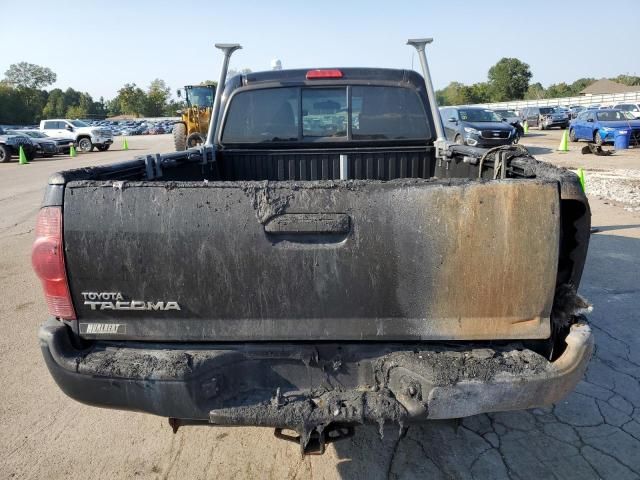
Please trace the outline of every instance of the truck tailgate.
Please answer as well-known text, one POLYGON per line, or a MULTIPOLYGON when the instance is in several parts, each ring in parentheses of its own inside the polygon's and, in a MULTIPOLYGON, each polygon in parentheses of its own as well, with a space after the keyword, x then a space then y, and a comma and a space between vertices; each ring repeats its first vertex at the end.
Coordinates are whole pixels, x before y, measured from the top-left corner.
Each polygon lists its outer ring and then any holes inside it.
POLYGON ((557 270, 560 221, 558 182, 538 180, 501 180, 482 182, 463 180, 399 180, 387 182, 367 181, 335 182, 138 182, 78 181, 67 184, 64 199, 64 234, 66 266, 82 337, 173 341, 352 340, 413 340, 547 338, 557 270))

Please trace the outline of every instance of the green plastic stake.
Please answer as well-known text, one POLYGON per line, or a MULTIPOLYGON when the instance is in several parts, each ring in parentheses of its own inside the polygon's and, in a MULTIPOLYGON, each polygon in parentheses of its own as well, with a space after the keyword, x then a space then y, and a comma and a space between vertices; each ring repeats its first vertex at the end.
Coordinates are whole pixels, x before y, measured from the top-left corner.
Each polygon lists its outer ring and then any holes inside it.
POLYGON ((585 179, 584 172, 583 168, 579 168, 578 171, 578 173, 579 181, 583 191, 584 192, 586 193, 585 183, 585 179))

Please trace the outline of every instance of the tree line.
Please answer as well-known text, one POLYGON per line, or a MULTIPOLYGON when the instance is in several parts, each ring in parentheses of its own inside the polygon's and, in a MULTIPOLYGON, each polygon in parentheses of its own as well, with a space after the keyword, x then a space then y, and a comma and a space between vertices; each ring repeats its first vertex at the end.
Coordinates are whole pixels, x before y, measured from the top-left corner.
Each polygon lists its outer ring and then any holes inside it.
MULTIPOLYGON (((177 110, 185 107, 182 100, 177 101, 172 98, 170 87, 161 79, 154 79, 145 90, 133 83, 125 84, 113 99, 106 100, 102 97, 95 101, 89 93, 68 88, 64 91, 58 88, 48 91, 44 89, 57 81, 57 75, 49 68, 24 62, 20 62, 9 67, 0 83, 0 124, 33 124, 44 118, 103 118, 109 116, 125 115, 155 117, 160 116, 175 116, 177 110)), ((468 85, 453 81, 445 88, 435 91, 440 106, 496 102, 525 99, 543 99, 575 96, 595 80, 594 78, 581 78, 570 84, 563 82, 544 87, 539 83, 530 83, 532 75, 529 65, 516 58, 502 58, 488 70, 487 81, 468 85)), ((628 85, 640 85, 640 76, 620 75, 610 79, 628 85)), ((229 77, 238 73, 250 73, 251 69, 229 70, 229 77)), ((202 84, 216 83, 208 81, 202 84)))
POLYGON ((156 117, 161 116, 175 116, 177 110, 183 107, 183 102, 172 100, 170 87, 161 79, 154 79, 145 91, 134 83, 128 83, 118 90, 117 96, 110 100, 106 100, 102 97, 95 101, 89 93, 69 88, 63 90, 58 88, 48 91, 44 89, 57 81, 57 76, 50 68, 23 62, 10 66, 0 84, 0 124, 33 124, 44 118, 103 118, 109 116, 126 115, 156 117))
MULTIPOLYGON (((102 118, 123 115, 146 117, 175 116, 178 110, 184 108, 185 104, 183 100, 174 100, 171 95, 171 88, 161 79, 154 79, 145 90, 133 83, 128 83, 118 90, 117 95, 112 99, 106 100, 101 96, 96 102, 88 92, 82 92, 69 88, 64 91, 58 88, 48 91, 44 89, 56 82, 57 76, 50 68, 23 62, 9 65, 4 78, 0 82, 0 124, 34 124, 45 118, 102 118)), ((228 76, 251 73, 250 69, 244 68, 239 70, 229 69, 228 76)), ((200 84, 214 85, 218 82, 207 80, 200 84)))
MULTIPOLYGON (((516 100, 526 100, 547 99, 576 96, 585 88, 595 81, 595 78, 581 78, 569 84, 563 82, 552 84, 545 88, 538 82, 531 84, 532 73, 529 65, 516 58, 503 58, 489 69, 486 82, 480 82, 470 85, 466 85, 459 82, 452 82, 444 88, 436 91, 436 95, 439 105, 457 105, 498 102, 516 100)), ((640 85, 640 77, 628 75, 619 75, 610 80, 630 86, 640 85)))

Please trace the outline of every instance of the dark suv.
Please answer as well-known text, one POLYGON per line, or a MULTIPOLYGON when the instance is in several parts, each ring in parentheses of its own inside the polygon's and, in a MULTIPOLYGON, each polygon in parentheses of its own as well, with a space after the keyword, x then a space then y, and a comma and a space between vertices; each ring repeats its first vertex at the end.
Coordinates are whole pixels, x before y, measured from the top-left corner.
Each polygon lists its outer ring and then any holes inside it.
POLYGON ((554 107, 524 107, 521 113, 522 122, 527 121, 529 127, 538 127, 542 130, 557 127, 564 129, 568 127, 570 120, 567 114, 558 110, 554 107))
POLYGON ((19 149, 22 145, 26 158, 31 161, 34 158, 36 151, 34 144, 27 136, 21 135, 9 134, 0 126, 0 163, 9 162, 13 156, 19 154, 19 149))
POLYGON ((476 107, 445 107, 440 109, 441 116, 447 139, 459 144, 482 147, 490 147, 514 143, 517 137, 515 128, 500 118, 494 111, 488 109, 476 107))

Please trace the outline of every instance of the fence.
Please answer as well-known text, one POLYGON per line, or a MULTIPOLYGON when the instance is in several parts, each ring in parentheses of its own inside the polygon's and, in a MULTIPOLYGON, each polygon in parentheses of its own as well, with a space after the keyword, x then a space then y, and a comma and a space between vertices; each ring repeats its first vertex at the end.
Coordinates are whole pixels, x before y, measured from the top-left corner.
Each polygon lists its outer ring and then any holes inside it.
POLYGON ((505 102, 480 104, 473 106, 479 106, 494 109, 502 109, 519 110, 525 107, 546 106, 571 106, 575 105, 588 106, 594 104, 605 106, 613 105, 621 103, 640 103, 640 86, 637 92, 629 92, 617 94, 605 94, 555 98, 551 99, 529 100, 521 100, 505 102))

